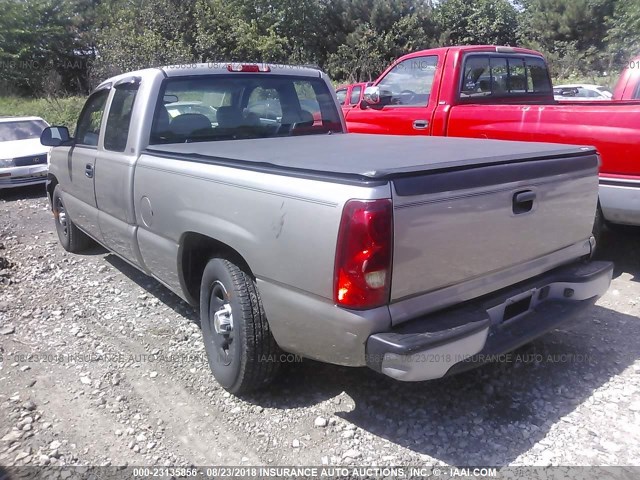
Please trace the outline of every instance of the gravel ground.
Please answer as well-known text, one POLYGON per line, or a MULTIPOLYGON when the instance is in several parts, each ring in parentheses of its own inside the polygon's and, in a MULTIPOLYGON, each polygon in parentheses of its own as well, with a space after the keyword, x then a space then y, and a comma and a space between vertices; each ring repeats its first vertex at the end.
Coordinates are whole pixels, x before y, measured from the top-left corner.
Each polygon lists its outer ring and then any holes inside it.
POLYGON ((609 232, 599 256, 616 261, 615 277, 610 291, 577 323, 551 333, 514 353, 509 362, 496 363, 450 378, 417 384, 398 383, 364 368, 352 369, 305 361, 289 365, 272 390, 237 399, 219 388, 208 371, 196 312, 165 288, 98 247, 83 255, 68 255, 58 244, 46 198, 39 187, 0 194, 0 465, 493 465, 640 465, 640 235, 637 231, 609 232))

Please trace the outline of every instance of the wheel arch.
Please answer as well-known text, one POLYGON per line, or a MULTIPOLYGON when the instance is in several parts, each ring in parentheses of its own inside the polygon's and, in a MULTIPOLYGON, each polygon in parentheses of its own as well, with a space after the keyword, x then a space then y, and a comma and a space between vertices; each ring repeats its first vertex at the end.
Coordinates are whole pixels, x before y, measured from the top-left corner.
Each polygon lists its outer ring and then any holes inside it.
POLYGON ((54 205, 52 201, 53 197, 53 193, 55 189, 59 182, 55 175, 48 173, 47 177, 46 186, 47 195, 49 200, 50 206, 54 205))
POLYGON ((200 285, 205 266, 210 258, 217 257, 225 258, 234 263, 255 279, 256 278, 242 254, 230 246, 209 236, 194 231, 190 231, 183 234, 179 243, 178 256, 178 271, 180 284, 185 296, 189 303, 195 306, 199 306, 200 285))

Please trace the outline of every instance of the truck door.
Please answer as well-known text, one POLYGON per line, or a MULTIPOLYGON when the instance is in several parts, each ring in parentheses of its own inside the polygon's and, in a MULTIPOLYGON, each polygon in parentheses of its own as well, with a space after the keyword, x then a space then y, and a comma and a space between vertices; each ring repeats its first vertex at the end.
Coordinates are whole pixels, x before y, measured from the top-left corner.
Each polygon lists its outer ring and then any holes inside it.
POLYGON ((60 179, 64 193, 65 205, 71 218, 79 227, 98 240, 102 240, 98 223, 98 212, 96 203, 94 178, 97 150, 99 142, 103 115, 110 89, 102 89, 91 95, 85 104, 79 118, 75 134, 74 144, 67 155, 68 177, 60 179))
POLYGON ((432 87, 437 84, 436 74, 438 60, 438 56, 418 56, 406 59, 398 63, 388 70, 376 84, 380 90, 381 104, 374 107, 370 106, 366 108, 358 107, 350 109, 346 114, 349 131, 355 133, 371 133, 401 135, 430 135, 432 114, 436 106, 437 96, 437 91, 432 91, 432 87))
POLYGON ((106 123, 104 131, 104 140, 97 151, 95 188, 97 205, 99 212, 99 224, 105 246, 117 253, 135 265, 142 267, 142 262, 136 246, 135 237, 137 228, 134 208, 133 189, 134 168, 138 155, 129 134, 140 78, 134 77, 130 81, 122 80, 113 87, 113 96, 106 114, 106 123))

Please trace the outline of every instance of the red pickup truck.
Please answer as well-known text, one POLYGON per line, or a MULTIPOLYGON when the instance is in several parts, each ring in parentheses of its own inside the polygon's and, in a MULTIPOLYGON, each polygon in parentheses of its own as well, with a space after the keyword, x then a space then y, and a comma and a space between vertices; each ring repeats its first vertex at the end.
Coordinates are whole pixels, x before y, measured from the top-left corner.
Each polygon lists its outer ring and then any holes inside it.
POLYGON ((619 79, 614 90, 613 100, 640 100, 640 55, 628 62, 619 79))
POLYGON ((600 208, 595 231, 599 230, 601 219, 617 224, 640 225, 640 103, 631 101, 591 102, 558 102, 554 100, 552 85, 545 60, 539 52, 519 48, 488 46, 455 46, 420 51, 399 58, 367 89, 360 106, 344 112, 349 132, 400 135, 426 135, 548 142, 595 146, 601 155, 600 182, 600 208))
POLYGON ((365 88, 373 84, 373 82, 361 82, 342 86, 341 86, 336 89, 336 94, 338 101, 342 109, 345 114, 347 110, 359 105, 363 97, 365 88))

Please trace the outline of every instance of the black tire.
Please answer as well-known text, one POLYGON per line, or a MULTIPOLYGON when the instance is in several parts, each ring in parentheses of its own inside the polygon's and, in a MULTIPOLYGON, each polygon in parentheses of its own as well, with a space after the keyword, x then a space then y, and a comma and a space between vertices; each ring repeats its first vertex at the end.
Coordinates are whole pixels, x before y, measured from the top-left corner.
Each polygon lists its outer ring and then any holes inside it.
POLYGON ((59 186, 56 186, 53 193, 52 200, 52 207, 56 229, 60 243, 65 250, 72 253, 78 253, 88 248, 91 244, 91 239, 75 225, 68 215, 62 199, 59 186))
POLYGON ((203 273, 200 294, 200 315, 202 332, 209 364, 215 378, 222 387, 234 394, 242 394, 268 386, 277 375, 281 351, 277 345, 270 330, 255 282, 247 273, 230 261, 222 258, 213 258, 208 261, 203 273), (231 323, 226 313, 231 313, 231 323))

